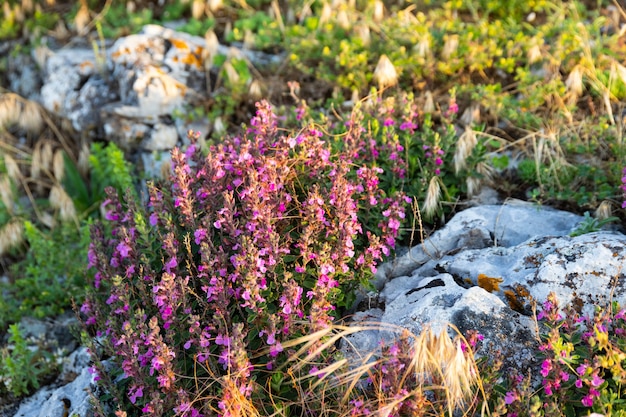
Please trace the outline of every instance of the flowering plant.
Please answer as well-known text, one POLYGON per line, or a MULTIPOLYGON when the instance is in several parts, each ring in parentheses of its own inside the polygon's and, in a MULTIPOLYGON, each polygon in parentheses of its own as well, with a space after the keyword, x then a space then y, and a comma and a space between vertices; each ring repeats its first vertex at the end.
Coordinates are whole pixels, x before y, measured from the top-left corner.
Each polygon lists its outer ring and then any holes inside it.
MULTIPOLYGON (((453 201, 462 194, 472 195, 478 192, 481 184, 490 179, 492 169, 487 161, 488 143, 469 127, 460 132, 456 126, 458 107, 454 89, 450 93, 449 101, 444 109, 436 109, 433 103, 426 103, 421 109, 411 92, 385 97, 373 90, 371 96, 356 104, 350 115, 337 122, 325 114, 318 117, 302 102, 295 110, 297 120, 314 120, 336 135, 332 144, 334 151, 348 157, 350 162, 371 164, 381 170, 377 175, 381 188, 390 192, 401 191, 414 198, 427 221, 433 221, 446 212, 444 203, 453 201)), ((414 224, 409 212, 406 224, 409 228, 414 224)))
POLYGON ((535 391, 532 376, 512 375, 509 382, 509 388, 504 397, 500 398, 496 415, 517 416, 573 416, 586 414, 593 412, 605 415, 621 415, 626 412, 626 407, 622 398, 626 372, 623 367, 626 356, 626 312, 615 301, 605 309, 598 307, 593 317, 583 317, 571 306, 560 311, 557 297, 552 293, 544 303, 536 319, 547 328, 539 348, 540 354, 539 391, 535 391))
MULTIPOLYGON (((190 132, 191 145, 184 151, 173 150, 172 176, 161 185, 149 184, 149 201, 145 209, 129 195, 123 202, 111 189, 104 205, 111 233, 102 226, 93 228, 88 264, 96 270, 93 290, 81 309, 88 326, 102 339, 103 349, 121 369, 116 400, 125 408, 149 415, 205 415, 216 412, 222 416, 238 415, 242 398, 253 402, 262 397, 260 387, 288 396, 281 384, 267 383, 268 370, 275 370, 289 358, 286 341, 329 326, 341 308, 352 304, 354 290, 371 276, 377 263, 393 248, 406 203, 402 194, 387 195, 377 186, 379 170, 346 158, 349 146, 340 154, 333 154, 322 133, 309 125, 293 135, 279 131, 276 117, 267 102, 260 102, 245 136, 225 140, 205 153, 194 144, 195 136, 190 132), (373 212, 379 212, 379 224, 361 224, 373 212), (196 401, 200 396, 211 400, 196 401)), ((101 365, 93 369, 105 381, 111 378, 101 365)))

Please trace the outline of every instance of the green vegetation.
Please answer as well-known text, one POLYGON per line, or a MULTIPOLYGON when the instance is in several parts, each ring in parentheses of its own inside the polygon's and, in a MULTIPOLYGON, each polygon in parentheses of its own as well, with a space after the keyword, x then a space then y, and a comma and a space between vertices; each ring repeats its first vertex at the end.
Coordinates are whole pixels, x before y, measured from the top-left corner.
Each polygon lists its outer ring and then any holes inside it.
POLYGON ((16 397, 31 393, 40 386, 40 382, 49 376, 56 373, 58 369, 58 364, 54 355, 44 349, 31 350, 22 335, 19 327, 16 323, 9 327, 9 346, 0 350, 0 393, 8 391, 16 397))

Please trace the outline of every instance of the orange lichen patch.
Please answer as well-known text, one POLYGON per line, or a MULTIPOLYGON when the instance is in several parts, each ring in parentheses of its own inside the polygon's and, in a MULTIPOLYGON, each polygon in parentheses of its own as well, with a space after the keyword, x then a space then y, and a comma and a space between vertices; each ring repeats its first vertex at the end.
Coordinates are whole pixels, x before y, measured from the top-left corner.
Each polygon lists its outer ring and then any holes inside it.
POLYGON ((465 277, 464 282, 468 284, 473 284, 472 280, 470 279, 472 278, 466 278, 465 277))
POLYGON ((503 291, 503 293, 506 298, 509 306, 512 310, 519 312, 523 312, 524 309, 523 304, 518 298, 517 294, 512 290, 507 290, 503 291))
POLYGON ((527 288, 521 285, 522 284, 517 284, 514 289, 517 296, 521 298, 528 299, 530 298, 530 293, 527 288))
POLYGON ((170 41, 175 48, 182 50, 188 50, 190 49, 188 44, 184 41, 179 39, 170 39, 170 41))
POLYGON ((198 67, 198 68, 202 67, 202 62, 200 58, 194 54, 186 54, 186 55, 182 57, 181 62, 188 65, 198 67))
POLYGON ((495 291, 500 291, 499 285, 503 282, 503 279, 501 278, 490 277, 484 274, 479 274, 477 278, 478 282, 478 286, 482 288, 491 293, 495 291))
POLYGON ((89 61, 83 61, 79 66, 81 70, 83 70, 87 68, 93 68, 94 66, 93 62, 89 61))

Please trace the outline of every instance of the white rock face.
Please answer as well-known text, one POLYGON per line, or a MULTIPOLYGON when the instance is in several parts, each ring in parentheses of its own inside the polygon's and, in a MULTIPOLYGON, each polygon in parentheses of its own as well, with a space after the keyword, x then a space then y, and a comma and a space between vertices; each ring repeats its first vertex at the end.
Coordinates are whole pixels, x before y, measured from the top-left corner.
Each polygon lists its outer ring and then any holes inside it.
POLYGON ((50 386, 41 389, 32 396, 22 401, 14 417, 43 417, 68 415, 79 417, 86 417, 93 414, 93 409, 90 403, 90 398, 87 390, 95 388, 93 377, 88 371, 89 355, 84 347, 74 352, 68 359, 64 367, 63 373, 68 379, 70 375, 76 375, 72 381, 59 387, 50 386), (68 414, 64 414, 66 407, 68 414))
MULTIPOLYGON (((498 351, 503 353, 506 366, 524 369, 535 364, 536 326, 532 316, 532 304, 544 302, 550 292, 554 292, 562 307, 572 304, 583 314, 592 315, 595 305, 605 305, 611 298, 626 306, 626 236, 616 232, 598 232, 576 237, 568 237, 583 218, 570 213, 521 204, 498 206, 480 206, 460 212, 442 229, 403 256, 380 268, 377 277, 381 307, 358 313, 357 326, 365 316, 374 321, 401 326, 418 335, 427 324, 438 332, 451 322, 462 331, 473 329, 486 336, 480 354, 491 355, 498 351)), ((382 340, 389 342, 390 335, 385 332, 371 331, 348 338, 357 352, 366 352, 377 348, 382 340)))

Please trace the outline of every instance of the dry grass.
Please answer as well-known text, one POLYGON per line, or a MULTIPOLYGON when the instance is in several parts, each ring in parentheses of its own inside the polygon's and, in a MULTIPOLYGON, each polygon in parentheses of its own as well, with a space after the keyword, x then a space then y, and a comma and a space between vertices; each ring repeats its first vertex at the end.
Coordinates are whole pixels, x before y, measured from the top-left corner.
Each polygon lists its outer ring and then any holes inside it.
POLYGON ((6 254, 12 249, 17 247, 23 243, 25 238, 24 237, 23 222, 19 219, 13 219, 6 224, 0 228, 0 255, 6 254))
MULTIPOLYGON (((278 370, 292 377, 292 385, 297 386, 302 398, 297 405, 315 415, 349 416, 355 410, 350 400, 365 393, 367 407, 374 415, 389 416, 403 401, 411 401, 424 407, 420 415, 439 415, 443 409, 451 415, 456 410, 460 410, 480 391, 479 373, 472 355, 464 353, 461 345, 467 343, 454 326, 448 325, 438 334, 429 327, 425 328, 419 336, 399 327, 389 324, 364 322, 357 326, 335 325, 303 337, 282 343, 285 350, 295 350, 290 359, 278 370), (385 377, 381 370, 390 364, 388 357, 381 357, 379 352, 366 352, 336 356, 329 362, 320 359, 329 355, 340 340, 344 346, 350 346, 349 336, 366 331, 380 331, 387 335, 394 335, 400 343, 408 343, 408 348, 399 354, 408 366, 397 370, 399 376, 395 382, 394 392, 403 392, 402 396, 392 396, 374 382, 366 388, 366 380, 381 382, 385 377), (448 333, 448 328, 458 335, 453 340, 448 333), (315 366, 316 372, 302 372, 315 366), (431 401, 432 393, 439 401, 431 401)), ((388 347, 391 338, 384 337, 388 347)))
POLYGON ((425 217, 429 219, 439 210, 441 199, 441 178, 437 176, 433 176, 430 180, 425 199, 423 207, 423 212, 425 217))

